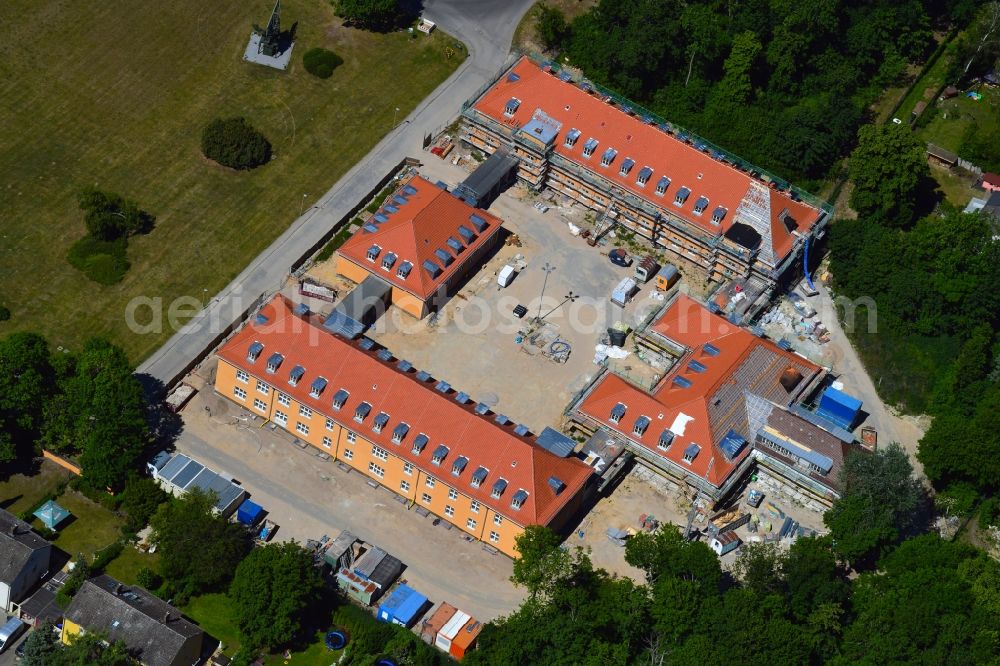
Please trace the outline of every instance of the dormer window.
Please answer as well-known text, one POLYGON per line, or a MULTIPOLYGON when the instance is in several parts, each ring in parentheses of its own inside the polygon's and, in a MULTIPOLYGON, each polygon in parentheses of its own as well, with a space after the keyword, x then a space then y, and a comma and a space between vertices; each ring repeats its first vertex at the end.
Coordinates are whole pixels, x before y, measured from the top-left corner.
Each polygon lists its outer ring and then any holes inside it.
POLYGON ((673 441, 674 437, 674 433, 669 429, 664 429, 659 437, 657 447, 660 449, 665 451, 668 450, 673 441))
POLYGON ((503 493, 507 486, 507 480, 503 478, 499 478, 492 486, 491 497, 494 499, 499 499, 503 493))
POLYGON ((368 261, 374 262, 380 254, 381 250, 380 246, 376 245, 372 245, 368 250, 366 254, 368 261))
POLYGON ((283 355, 276 352, 270 356, 267 362, 266 369, 268 373, 275 373, 279 368, 283 361, 283 355))
POLYGON ((590 138, 585 142, 582 153, 584 157, 590 157, 595 151, 599 143, 596 139, 590 138))
POLYGON ((319 398, 321 394, 327 385, 327 380, 322 377, 317 377, 312 383, 310 389, 310 396, 314 398, 319 398))
POLYGON ((364 421, 364 420, 370 412, 372 407, 368 402, 361 402, 358 406, 355 413, 354 418, 355 421, 360 423, 364 421))
POLYGON ((577 129, 573 127, 566 136, 564 144, 567 147, 572 147, 576 144, 578 140, 582 133, 577 129))
POLYGON ((487 468, 480 466, 474 471, 470 480, 470 485, 475 488, 479 488, 485 480, 488 474, 487 468))
POLYGON ((453 261, 453 256, 448 252, 442 248, 439 248, 434 251, 435 256, 436 256, 443 266, 448 267, 453 261))
POLYGON ((626 158, 623 162, 620 168, 620 175, 624 176, 628 175, 628 174, 635 163, 631 158, 626 158))
POLYGON ((409 425, 404 422, 401 422, 394 428, 392 436, 392 441, 397 444, 401 443, 405 437, 409 429, 409 425))
POLYGON ((382 269, 387 270, 391 270, 397 259, 397 255, 389 251, 384 257, 381 264, 382 269))
POLYGON ((651 177, 653 173, 652 167, 645 166, 640 171, 638 175, 636 183, 640 186, 644 186, 648 182, 651 177))
POLYGON ((601 165, 605 167, 609 166, 613 161, 617 155, 617 151, 613 148, 609 148, 604 151, 602 156, 601 165))
POLYGON ((476 233, 470 228, 463 224, 458 227, 457 232, 467 244, 471 244, 476 237, 476 233))
POLYGON ((712 217, 712 224, 720 224, 724 218, 727 212, 727 208, 719 206, 714 209, 712 217))
POLYGON ((432 463, 436 465, 440 465, 446 457, 450 449, 445 445, 441 444, 434 451, 432 458, 432 463))
POLYGON ((678 191, 676 195, 674 200, 674 204, 678 206, 682 206, 686 201, 690 194, 690 189, 686 187, 681 187, 678 191))
POLYGON ((633 434, 637 436, 642 436, 646 431, 650 423, 650 419, 646 416, 643 415, 636 419, 633 430, 633 434))
POLYGON ((380 433, 388 423, 390 418, 386 412, 381 412, 374 417, 372 428, 375 433, 380 433))
POLYGON ((404 260, 400 265, 397 271, 397 277, 405 280, 410 273, 413 267, 412 263, 404 260))
POLYGON ((419 455, 423 451, 429 441, 429 437, 423 433, 419 433, 417 437, 414 440, 412 450, 412 454, 419 455))
POLYGON ((511 503, 511 508, 518 510, 521 508, 526 501, 528 497, 528 492, 523 489, 519 489, 512 498, 511 503))
POLYGON ((617 403, 612 409, 610 415, 609 420, 614 423, 619 423, 624 416, 626 412, 627 408, 623 403, 617 403))
POLYGON ((254 342, 249 346, 247 356, 247 360, 251 363, 255 362, 259 357, 262 352, 264 347, 262 343, 258 342, 254 342))
POLYGON ((507 103, 504 110, 504 115, 508 117, 512 117, 520 106, 520 100, 512 97, 507 103))
POLYGON ((301 380, 305 373, 304 367, 300 365, 296 365, 290 372, 288 383, 292 386, 296 386, 300 380, 301 380))
POLYGON ((685 449, 683 459, 685 463, 691 464, 700 452, 700 446, 694 443, 692 443, 685 449))
POLYGON ((664 195, 671 182, 667 176, 662 176, 658 181, 656 188, 656 194, 660 196, 664 195))
POLYGON ((332 403, 333 408, 339 410, 343 408, 350 394, 345 389, 339 389, 336 393, 333 398, 332 403))
POLYGON ((452 468, 452 475, 459 476, 464 470, 468 463, 468 459, 464 456, 460 456, 454 461, 452 468))
POLYGON ((709 204, 708 197, 700 196, 695 202, 693 210, 695 214, 701 215, 705 210, 709 204))

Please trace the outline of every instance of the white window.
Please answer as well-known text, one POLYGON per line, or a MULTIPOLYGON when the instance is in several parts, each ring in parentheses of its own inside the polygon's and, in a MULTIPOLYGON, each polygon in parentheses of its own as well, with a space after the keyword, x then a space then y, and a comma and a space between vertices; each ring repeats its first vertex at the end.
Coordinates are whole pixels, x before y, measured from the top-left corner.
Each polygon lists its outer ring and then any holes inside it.
POLYGON ((502 525, 503 521, 503 517, 498 514, 495 514, 493 519, 494 525, 498 526, 502 525))
POLYGON ((450 505, 446 505, 445 510, 445 515, 449 517, 453 517, 455 512, 455 511, 454 507, 450 505))
POLYGON ((278 403, 286 407, 290 406, 290 397, 287 395, 279 392, 277 398, 278 403))
POLYGON ((500 540, 500 536, 498 532, 494 531, 490 531, 490 533, 489 537, 490 541, 495 543, 499 541, 500 540))
POLYGON ((325 422, 325 426, 327 430, 332 431, 335 429, 335 422, 331 419, 327 418, 325 422))
POLYGON ((434 488, 436 483, 434 478, 430 477, 426 477, 425 480, 425 484, 427 488, 434 488))
POLYGON ((247 396, 246 392, 243 388, 236 386, 238 387, 234 387, 233 392, 236 397, 241 400, 245 400, 247 396))
POLYGON ((353 450, 349 449, 343 449, 342 454, 343 458, 347 460, 352 460, 353 458, 353 450))
POLYGON ((255 398, 253 404, 255 409, 262 412, 266 411, 267 407, 266 403, 262 399, 255 398))
POLYGON ((352 431, 348 431, 346 436, 346 440, 348 443, 352 443, 356 442, 357 436, 357 434, 352 431))
POLYGON ((368 468, 371 473, 380 478, 384 478, 385 472, 384 468, 378 465, 373 462, 369 462, 368 468))
POLYGON ((258 392, 265 395, 269 394, 269 389, 270 389, 269 385, 262 381, 257 379, 256 387, 258 392))
POLYGON ((241 369, 236 370, 236 379, 243 383, 248 383, 249 377, 248 373, 241 369))
POLYGON ((406 462, 403 466, 403 470, 404 474, 408 475, 412 475, 413 471, 413 465, 410 463, 406 462))
POLYGON ((322 443, 325 448, 331 448, 332 444, 332 440, 329 436, 324 436, 322 439, 322 443))
POLYGON ((431 495, 426 492, 422 494, 421 499, 423 502, 429 504, 432 500, 431 495))
POLYGON ((296 431, 304 435, 309 435, 309 426, 301 422, 296 422, 296 431))
POLYGON ((470 506, 470 510, 474 513, 479 513, 481 507, 480 502, 473 500, 470 506))
POLYGON ((288 417, 285 413, 280 411, 276 411, 274 415, 274 421, 282 425, 282 426, 286 426, 288 421, 288 417))
POLYGON ((471 530, 475 529, 477 525, 477 521, 474 519, 471 518, 467 519, 467 528, 471 530))
POLYGON ((400 487, 401 491, 406 492, 410 491, 411 485, 410 487, 410 482, 406 480, 401 480, 400 483, 400 487))
POLYGON ((388 453, 386 450, 376 446, 372 446, 372 456, 381 460, 386 461, 388 457, 388 453))
POLYGON ((449 499, 455 500, 458 496, 457 490, 453 489, 449 489, 449 494, 448 492, 449 499))
POLYGON ((299 408, 299 413, 301 417, 307 418, 311 418, 313 413, 311 409, 301 404, 299 408))

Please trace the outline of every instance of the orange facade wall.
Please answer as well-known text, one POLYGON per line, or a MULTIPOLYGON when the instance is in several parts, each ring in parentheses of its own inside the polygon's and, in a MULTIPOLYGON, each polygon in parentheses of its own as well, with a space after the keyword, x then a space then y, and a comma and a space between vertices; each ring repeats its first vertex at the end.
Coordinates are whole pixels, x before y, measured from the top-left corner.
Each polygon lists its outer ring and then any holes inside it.
POLYGON ((266 381, 238 370, 220 358, 217 369, 215 388, 217 392, 254 413, 277 424, 299 439, 328 454, 467 533, 511 557, 515 557, 515 538, 525 529, 513 518, 496 512, 485 505, 479 505, 448 482, 450 472, 443 468, 439 474, 431 474, 408 463, 388 449, 376 446, 357 433, 324 414, 304 406, 266 381))

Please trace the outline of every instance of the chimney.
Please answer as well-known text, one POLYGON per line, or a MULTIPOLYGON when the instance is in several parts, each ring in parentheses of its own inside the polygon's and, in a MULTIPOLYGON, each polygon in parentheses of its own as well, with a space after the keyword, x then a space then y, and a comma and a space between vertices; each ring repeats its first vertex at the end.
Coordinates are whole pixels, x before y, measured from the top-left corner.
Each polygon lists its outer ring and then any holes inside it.
POLYGON ((168 624, 171 619, 171 614, 169 610, 165 612, 163 619, 163 624, 168 624))

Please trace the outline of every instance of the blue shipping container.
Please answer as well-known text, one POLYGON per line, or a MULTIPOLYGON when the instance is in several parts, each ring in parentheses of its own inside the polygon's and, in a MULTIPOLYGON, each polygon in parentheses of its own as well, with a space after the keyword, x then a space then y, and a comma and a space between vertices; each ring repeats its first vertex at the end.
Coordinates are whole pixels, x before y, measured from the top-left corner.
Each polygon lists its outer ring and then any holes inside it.
POLYGON ((428 598, 405 584, 401 584, 380 604, 377 617, 381 621, 398 624, 408 628, 414 624, 428 603, 428 598))
POLYGON ((830 387, 824 391, 816 414, 833 422, 846 430, 850 430, 855 422, 862 406, 862 401, 834 388, 830 387))
POLYGON ((237 511, 237 521, 245 525, 250 526, 254 524, 263 512, 263 508, 247 498, 239 507, 237 511))

